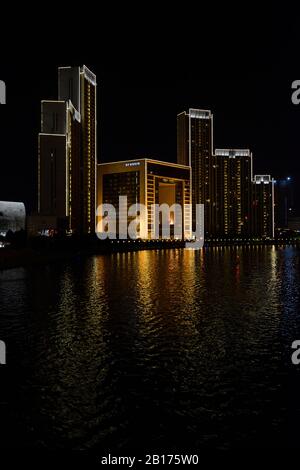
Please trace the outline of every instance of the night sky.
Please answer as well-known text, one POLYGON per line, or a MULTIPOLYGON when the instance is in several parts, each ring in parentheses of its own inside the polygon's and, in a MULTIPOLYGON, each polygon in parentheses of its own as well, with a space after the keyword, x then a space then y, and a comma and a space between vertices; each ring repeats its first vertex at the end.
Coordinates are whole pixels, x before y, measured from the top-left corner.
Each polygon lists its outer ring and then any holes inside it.
POLYGON ((19 43, 0 57, 0 79, 5 80, 7 87, 7 105, 0 107, 0 200, 24 201, 28 211, 35 210, 37 198, 37 136, 40 129, 40 100, 57 98, 57 66, 86 64, 97 75, 98 89, 98 162, 106 162, 145 156, 176 163, 176 114, 191 107, 211 109, 214 114, 214 146, 218 148, 226 147, 251 148, 254 156, 254 173, 270 174, 276 178, 291 176, 295 182, 297 203, 300 184, 300 107, 291 103, 291 82, 300 78, 300 15, 274 12, 265 16, 249 17, 246 13, 237 21, 219 23, 195 19, 186 25, 188 34, 182 29, 179 22, 170 25, 171 33, 164 30, 165 17, 146 27, 144 24, 123 26, 116 41, 96 30, 92 33, 93 45, 85 46, 84 40, 72 42, 72 33, 66 38, 73 47, 61 47, 65 38, 58 27, 55 36, 61 46, 56 49, 55 42, 42 44, 43 54, 39 50, 41 43, 25 48, 19 43))

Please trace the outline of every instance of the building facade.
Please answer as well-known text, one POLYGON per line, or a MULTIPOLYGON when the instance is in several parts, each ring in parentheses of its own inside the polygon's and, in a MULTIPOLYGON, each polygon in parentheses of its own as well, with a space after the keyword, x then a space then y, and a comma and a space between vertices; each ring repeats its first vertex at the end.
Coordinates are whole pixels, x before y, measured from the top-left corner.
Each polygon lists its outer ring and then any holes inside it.
MULTIPOLYGON (((128 215, 128 209, 134 204, 143 204, 147 209, 146 213, 140 213, 140 219, 139 238, 146 239, 153 238, 153 231, 158 234, 158 238, 163 237, 162 228, 162 214, 152 212, 157 210, 154 205, 167 204, 171 209, 169 215, 170 237, 174 237, 174 228, 177 216, 172 208, 173 204, 181 205, 182 210, 180 222, 182 229, 182 238, 191 238, 191 216, 190 167, 184 165, 174 164, 143 158, 138 160, 123 161, 98 165, 98 205, 111 204, 116 208, 118 236, 126 238, 128 225, 135 219, 135 215, 128 215), (126 206, 121 208, 119 202, 122 195, 127 197, 126 206), (125 226, 121 224, 126 220, 125 226)), ((98 232, 104 232, 104 219, 98 214, 98 232)))
POLYGON ((56 216, 58 228, 65 231, 84 234, 95 233, 95 227, 97 162, 96 158, 97 146, 97 130, 96 109, 97 89, 96 76, 85 66, 80 67, 59 67, 58 72, 58 101, 41 101, 41 131, 39 135, 38 197, 38 211, 41 216, 56 216))

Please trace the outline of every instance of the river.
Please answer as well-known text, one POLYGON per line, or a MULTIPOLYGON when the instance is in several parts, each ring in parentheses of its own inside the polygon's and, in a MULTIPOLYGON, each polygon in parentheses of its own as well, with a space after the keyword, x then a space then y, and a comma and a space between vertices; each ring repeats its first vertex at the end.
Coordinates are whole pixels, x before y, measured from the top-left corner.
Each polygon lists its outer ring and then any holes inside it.
POLYGON ((133 449, 143 451, 199 451, 212 448, 263 447, 291 447, 296 444, 299 416, 300 368, 291 364, 291 343, 300 337, 300 251, 291 247, 256 246, 211 248, 199 251, 183 249, 145 251, 80 258, 48 265, 14 269, 0 272, 0 339, 6 342, 8 364, 0 366, 0 400, 2 447, 89 449, 123 452, 133 449))

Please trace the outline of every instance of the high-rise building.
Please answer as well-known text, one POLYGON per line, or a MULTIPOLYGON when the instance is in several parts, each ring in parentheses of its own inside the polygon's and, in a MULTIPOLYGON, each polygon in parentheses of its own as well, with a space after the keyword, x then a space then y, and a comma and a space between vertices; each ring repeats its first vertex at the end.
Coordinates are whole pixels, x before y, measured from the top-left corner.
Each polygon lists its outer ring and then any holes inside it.
POLYGON ((216 217, 215 236, 238 237, 246 237, 251 235, 251 198, 252 176, 252 154, 249 149, 215 149, 214 171, 216 182, 216 217))
POLYGON ((192 181, 191 185, 192 191, 192 212, 193 230, 195 230, 196 214, 196 204, 204 204, 204 216, 205 234, 208 236, 213 236, 216 223, 216 207, 215 196, 216 184, 214 168, 213 150, 213 116, 210 110, 190 109, 177 115, 177 163, 190 166, 192 173, 192 181))
POLYGON ((39 136, 38 208, 39 215, 54 216, 58 219, 58 228, 72 232, 86 234, 95 232, 96 192, 97 159, 96 161, 97 143, 96 96, 96 76, 85 66, 79 67, 59 67, 58 72, 58 101, 42 101, 41 108, 41 132, 39 136))
MULTIPOLYGON (((189 239, 191 235, 190 188, 190 167, 183 165, 169 163, 143 158, 141 159, 102 164, 98 164, 98 206, 105 204, 112 204, 116 210, 117 225, 120 226, 120 220, 125 220, 125 211, 128 224, 136 217, 127 216, 129 207, 135 204, 143 204, 147 209, 147 213, 141 216, 140 231, 140 238, 144 239, 153 238, 151 234, 156 227, 159 239, 162 235, 162 225, 161 214, 156 218, 152 211, 157 211, 157 205, 167 204, 170 208, 169 219, 170 237, 173 239, 176 214, 171 207, 175 204, 180 205, 182 209, 181 215, 182 219, 179 223, 182 228, 182 238, 189 239), (126 207, 119 208, 119 199, 122 195, 127 197, 126 207)), ((103 233, 103 220, 98 216, 98 231, 103 233)), ((127 224, 124 230, 127 235, 127 224)))
POLYGON ((274 238, 274 181, 270 175, 255 175, 253 180, 252 189, 252 235, 267 238, 274 238))
POLYGON ((276 180, 274 189, 275 195, 275 224, 277 228, 283 229, 287 229, 289 225, 290 218, 295 216, 294 210, 293 183, 290 176, 285 178, 276 180))

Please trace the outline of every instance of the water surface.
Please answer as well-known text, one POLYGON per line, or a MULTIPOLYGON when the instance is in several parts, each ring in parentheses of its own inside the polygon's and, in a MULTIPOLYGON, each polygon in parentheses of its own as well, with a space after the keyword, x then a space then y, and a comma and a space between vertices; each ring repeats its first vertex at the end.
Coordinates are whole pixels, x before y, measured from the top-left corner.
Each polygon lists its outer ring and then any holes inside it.
POLYGON ((182 249, 125 253, 85 258, 40 267, 22 268, 0 272, 0 338, 7 342, 7 366, 0 368, 0 406, 4 446, 83 449, 106 449, 117 452, 132 449, 168 451, 199 450, 208 448, 263 447, 286 447, 295 444, 299 414, 298 404, 300 367, 291 366, 291 341, 300 338, 300 251, 294 248, 259 247, 212 248, 205 251, 195 251, 182 249))

